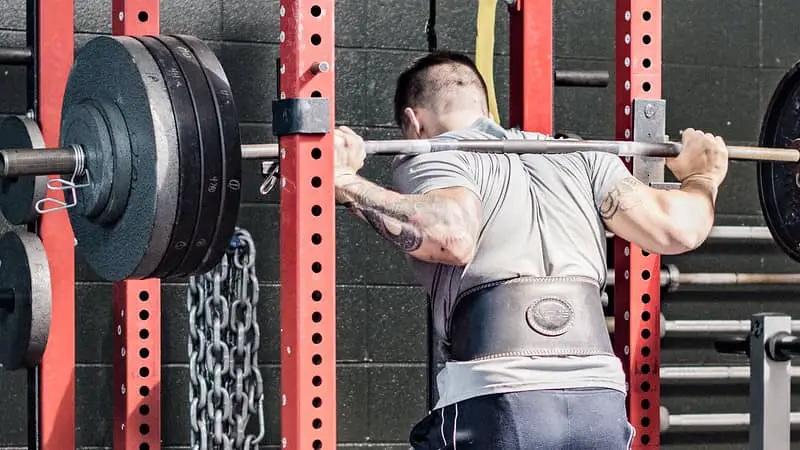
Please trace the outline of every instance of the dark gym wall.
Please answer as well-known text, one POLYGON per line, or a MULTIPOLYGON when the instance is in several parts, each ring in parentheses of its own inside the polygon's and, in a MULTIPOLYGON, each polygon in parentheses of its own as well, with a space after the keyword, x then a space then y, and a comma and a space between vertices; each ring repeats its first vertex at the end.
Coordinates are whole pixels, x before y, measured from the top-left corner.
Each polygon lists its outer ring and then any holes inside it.
MULTIPOLYGON (((425 301, 398 252, 382 242, 358 221, 341 212, 337 217, 339 439, 343 447, 407 450, 407 431, 426 411, 425 301)), ((681 128, 692 126, 723 135, 731 143, 755 143, 764 109, 779 77, 799 57, 800 32, 793 26, 800 4, 787 0, 672 0, 663 2, 663 95, 668 101, 668 133, 676 138, 681 128)), ((351 126, 368 138, 398 137, 392 125, 391 98, 397 73, 426 50, 427 0, 338 0, 336 18, 337 122, 351 126)), ((278 2, 238 0, 162 1, 162 33, 190 33, 210 42, 231 79, 239 110, 246 143, 272 140, 269 123, 275 91, 274 61, 278 53, 278 2)), ((77 304, 77 439, 79 448, 111 448, 111 347, 110 284, 100 282, 82 265, 78 267, 77 304)), ((279 442, 277 285, 279 268, 276 194, 260 199, 257 189, 260 181, 257 164, 249 163, 239 224, 253 233, 258 245, 258 275, 261 281, 262 369, 266 384, 266 443, 276 448, 279 442)), ((564 0, 555 2, 557 68, 614 69, 614 2, 564 0)), ((163 446, 186 447, 188 439, 185 284, 163 285, 163 446)), ((747 319, 750 313, 764 310, 781 311, 800 316, 800 309, 793 301, 800 288, 772 288, 683 290, 665 295, 663 311, 668 319, 747 319)), ((790 272, 797 267, 770 244, 710 244, 691 255, 664 258, 665 262, 678 264, 682 271, 790 272)), ((592 138, 613 138, 614 86, 604 89, 557 88, 555 102, 556 129, 592 138)), ((663 404, 675 413, 747 412, 747 384, 710 383, 698 385, 663 385, 663 404)), ((733 162, 718 205, 719 225, 762 225, 752 164, 733 162)), ((25 374, 0 372, 0 448, 25 448, 25 374)), ((440 0, 437 19, 440 47, 473 52, 476 1, 440 0)), ((664 338, 663 365, 747 364, 743 358, 718 356, 711 349, 712 340, 683 340, 664 338)), ((110 33, 110 0, 77 0, 76 5, 76 46, 96 35, 110 33)), ((664 449, 745 449, 746 433, 662 435, 664 449)), ((508 97, 507 15, 501 6, 498 11, 495 80, 503 123, 507 123, 508 97)), ((24 114, 25 71, 14 67, 0 67, 0 114, 24 114)), ((24 45, 24 0, 0 0, 0 45, 24 45)), ((387 184, 386 158, 370 158, 362 174, 387 184)))

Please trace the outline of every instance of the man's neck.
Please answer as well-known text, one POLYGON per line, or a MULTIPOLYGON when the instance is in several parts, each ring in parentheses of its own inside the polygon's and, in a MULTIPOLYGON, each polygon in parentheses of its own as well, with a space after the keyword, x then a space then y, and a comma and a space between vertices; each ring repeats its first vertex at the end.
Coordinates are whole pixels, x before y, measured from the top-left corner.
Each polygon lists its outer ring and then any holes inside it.
POLYGON ((439 120, 440 128, 440 134, 443 133, 465 129, 470 127, 480 118, 487 118, 485 114, 479 112, 465 111, 457 111, 444 115, 440 116, 439 120))

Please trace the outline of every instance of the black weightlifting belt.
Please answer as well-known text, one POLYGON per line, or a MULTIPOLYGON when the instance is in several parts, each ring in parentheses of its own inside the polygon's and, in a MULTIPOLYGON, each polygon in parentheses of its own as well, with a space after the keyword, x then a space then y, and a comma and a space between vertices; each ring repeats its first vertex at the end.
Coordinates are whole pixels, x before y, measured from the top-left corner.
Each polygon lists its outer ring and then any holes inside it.
POLYGON ((578 277, 521 277, 509 280, 485 284, 464 292, 459 298, 452 316, 449 337, 449 356, 452 360, 463 361, 513 356, 583 356, 603 354, 614 355, 602 307, 600 290, 596 283, 586 278, 578 277))

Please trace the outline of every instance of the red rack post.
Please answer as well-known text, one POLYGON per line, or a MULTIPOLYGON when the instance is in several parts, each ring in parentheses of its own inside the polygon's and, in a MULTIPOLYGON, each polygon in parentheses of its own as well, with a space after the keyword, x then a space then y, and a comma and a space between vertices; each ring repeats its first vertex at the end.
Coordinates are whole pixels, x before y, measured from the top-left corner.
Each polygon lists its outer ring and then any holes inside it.
MULTIPOLYGON (((282 404, 281 417, 282 449, 336 449, 336 444, 335 241, 335 210, 333 180, 333 132, 324 134, 282 136, 280 140, 281 156, 281 218, 280 222, 281 288, 281 382, 282 404)), ((329 127, 335 125, 334 0, 295 0, 280 2, 280 97, 284 99, 318 97, 329 99, 329 127), (329 71, 319 71, 322 62, 328 63, 329 71)))
MULTIPOLYGON (((660 447, 660 377, 660 335, 659 328, 660 306, 660 256, 646 253, 642 249, 615 237, 614 248, 615 284, 614 289, 615 331, 615 352, 622 361, 628 381, 628 416, 637 433, 633 448, 660 447)), ((661 95, 661 0, 616 0, 616 139, 630 140, 632 136, 633 99, 659 99, 661 95)), ((626 161, 627 168, 632 169, 632 161, 626 161)))
MULTIPOLYGON (((114 347, 113 366, 113 379, 114 393, 113 402, 114 450, 155 450, 161 447, 161 302, 160 279, 128 280, 113 284, 114 347)), ((112 34, 117 35, 159 35, 160 9, 159 0, 112 0, 112 34)))
POLYGON ((510 126, 524 130, 549 134, 553 128, 553 97, 554 93, 553 64, 553 0, 517 0, 514 6, 510 6, 510 61, 514 62, 510 66, 510 126))
MULTIPOLYGON (((42 215, 38 230, 47 254, 51 276, 52 295, 51 324, 47 345, 39 369, 39 396, 40 407, 39 428, 42 450, 61 450, 67 448, 76 448, 75 431, 75 291, 74 238, 67 212, 62 210, 42 215)), ((74 5, 72 1, 62 1, 56 2, 37 0, 37 47, 36 61, 38 84, 38 119, 46 144, 51 147, 57 147, 59 142, 62 102, 67 80, 74 59, 74 5)), ((50 197, 64 201, 62 192, 49 191, 50 197)))

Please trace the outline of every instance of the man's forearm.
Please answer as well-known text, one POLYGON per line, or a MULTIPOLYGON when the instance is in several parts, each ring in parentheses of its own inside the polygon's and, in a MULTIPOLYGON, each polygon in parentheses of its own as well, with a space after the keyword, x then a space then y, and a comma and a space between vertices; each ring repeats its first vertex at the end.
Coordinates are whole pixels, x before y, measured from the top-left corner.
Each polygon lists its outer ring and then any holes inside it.
POLYGON ((668 214, 673 221, 681 240, 688 250, 696 248, 704 242, 713 227, 714 221, 714 210, 717 196, 718 188, 713 181, 698 177, 691 177, 682 181, 680 189, 670 196, 667 208, 668 214))
POLYGON ((338 201, 364 220, 383 237, 406 253, 417 254, 423 258, 456 262, 465 255, 454 254, 468 242, 471 244, 470 230, 465 229, 466 224, 471 222, 465 219, 463 211, 447 199, 428 195, 404 195, 384 188, 357 175, 343 175, 336 179, 336 196, 338 201))

